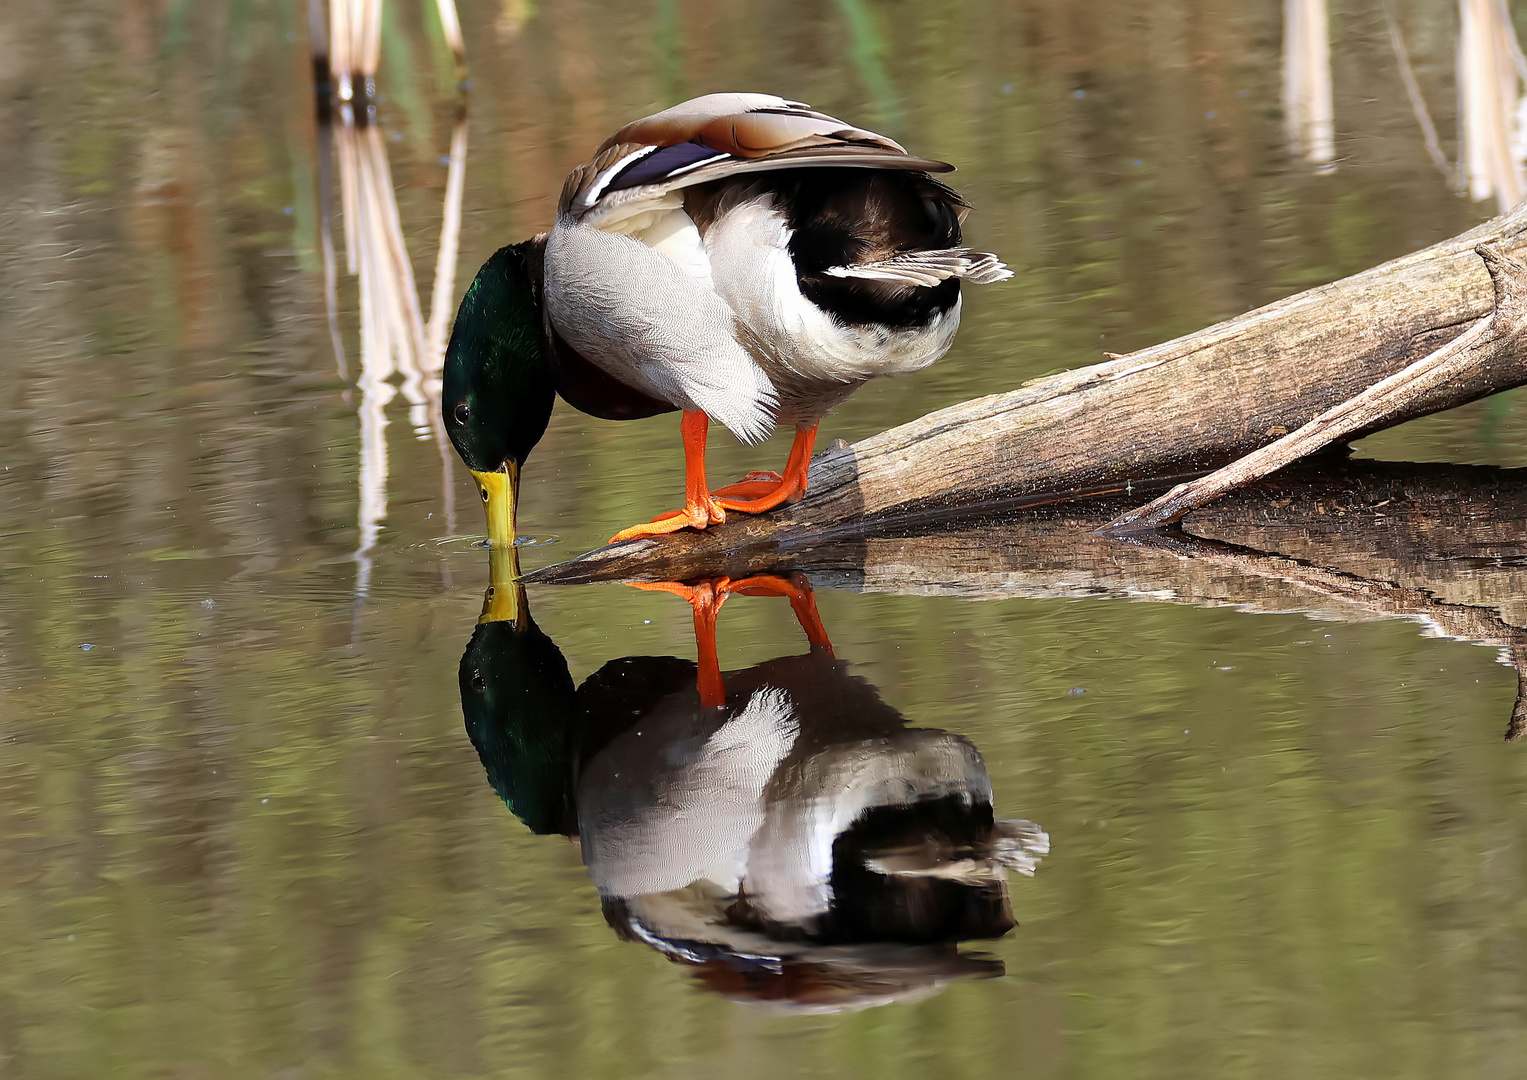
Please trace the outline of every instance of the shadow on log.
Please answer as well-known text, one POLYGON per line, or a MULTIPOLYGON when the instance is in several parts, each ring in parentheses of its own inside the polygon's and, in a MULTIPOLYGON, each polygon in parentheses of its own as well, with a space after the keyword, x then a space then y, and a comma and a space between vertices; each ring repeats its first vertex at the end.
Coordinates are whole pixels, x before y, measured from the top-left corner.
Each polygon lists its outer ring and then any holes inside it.
POLYGON ((1138 502, 1138 492, 1015 506, 959 521, 826 531, 810 538, 762 519, 642 544, 617 545, 529 574, 527 583, 656 580, 801 572, 817 587, 974 599, 1105 597, 1307 615, 1350 622, 1398 618, 1418 621, 1433 634, 1499 648, 1519 672, 1519 694, 1507 738, 1527 733, 1527 470, 1335 460, 1316 468, 1298 465, 1227 496, 1193 517, 1194 534, 1147 535, 1124 543, 1095 534, 1099 525, 1138 502))

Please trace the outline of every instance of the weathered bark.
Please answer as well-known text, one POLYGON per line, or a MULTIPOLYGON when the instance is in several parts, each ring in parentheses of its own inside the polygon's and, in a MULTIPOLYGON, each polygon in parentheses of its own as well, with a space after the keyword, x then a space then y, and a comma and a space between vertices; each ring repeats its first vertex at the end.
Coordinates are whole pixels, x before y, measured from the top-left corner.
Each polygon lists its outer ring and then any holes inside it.
POLYGON ((1228 496, 1194 516, 1195 537, 1151 536, 1124 543, 1096 534, 1097 526, 1130 504, 1118 495, 1052 503, 932 532, 906 528, 865 532, 847 529, 803 543, 798 532, 749 526, 677 535, 648 549, 620 544, 531 574, 526 581, 673 580, 802 572, 814 585, 877 592, 987 599, 1026 597, 1103 597, 1286 613, 1349 621, 1397 618, 1422 621, 1432 632, 1501 649, 1519 667, 1519 696, 1508 735, 1527 730, 1527 469, 1334 461, 1318 467, 1298 466, 1228 496))
MULTIPOLYGON (((808 496, 801 502, 759 520, 736 515, 716 531, 757 537, 790 531, 803 543, 986 503, 1068 497, 1202 475, 1267 445, 1447 345, 1489 317, 1495 308, 1491 279, 1476 248, 1487 244, 1504 258, 1527 262, 1527 208, 1520 208, 1469 232, 1354 276, 1293 296, 1182 338, 1099 364, 1032 381, 1016 390, 955 405, 849 446, 837 445, 814 458, 808 496)), ((1381 422, 1342 435, 1346 439, 1527 382, 1527 369, 1515 355, 1475 365, 1468 377, 1440 380, 1381 422)), ((692 535, 683 532, 660 540, 629 541, 626 546, 651 552, 665 544, 693 544, 692 535)))
POLYGON ((1189 512, 1330 445, 1434 411, 1438 401, 1481 397, 1507 386, 1527 382, 1527 266, 1482 244, 1476 251, 1488 268, 1494 289, 1494 311, 1441 348, 1312 419, 1301 428, 1204 477, 1181 484, 1159 498, 1104 525, 1102 531, 1114 536, 1158 529, 1177 522, 1189 512))

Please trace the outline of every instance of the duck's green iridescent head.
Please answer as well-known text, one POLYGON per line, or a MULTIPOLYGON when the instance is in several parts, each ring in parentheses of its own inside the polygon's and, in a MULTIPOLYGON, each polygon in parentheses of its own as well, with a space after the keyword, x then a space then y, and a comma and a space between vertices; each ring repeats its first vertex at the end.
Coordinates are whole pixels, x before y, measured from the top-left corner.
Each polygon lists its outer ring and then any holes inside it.
POLYGON ((442 402, 444 425, 454 447, 475 478, 487 512, 490 545, 514 544, 520 466, 543 435, 551 413, 555 393, 553 376, 546 354, 539 298, 540 252, 536 240, 501 248, 482 266, 461 302, 444 360, 442 402))

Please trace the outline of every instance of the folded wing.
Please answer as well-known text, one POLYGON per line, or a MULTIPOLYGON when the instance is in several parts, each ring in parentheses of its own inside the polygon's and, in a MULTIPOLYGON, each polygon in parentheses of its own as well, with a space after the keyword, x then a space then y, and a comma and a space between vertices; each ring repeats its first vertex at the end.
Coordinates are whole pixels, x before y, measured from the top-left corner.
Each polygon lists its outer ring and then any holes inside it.
POLYGON ((611 220, 668 206, 668 193, 737 174, 809 167, 863 167, 931 173, 952 171, 948 163, 911 156, 895 141, 786 99, 761 94, 717 94, 701 97, 625 126, 604 142, 592 160, 572 172, 564 187, 559 212, 594 226, 608 228, 611 220))

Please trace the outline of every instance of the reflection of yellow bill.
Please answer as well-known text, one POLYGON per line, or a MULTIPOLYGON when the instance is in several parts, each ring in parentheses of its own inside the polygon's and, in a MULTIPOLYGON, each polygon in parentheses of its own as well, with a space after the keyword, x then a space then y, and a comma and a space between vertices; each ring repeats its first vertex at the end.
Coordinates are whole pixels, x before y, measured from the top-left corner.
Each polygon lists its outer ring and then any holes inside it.
POLYGON ((525 596, 524 587, 519 580, 518 552, 514 547, 493 546, 490 550, 490 584, 485 595, 483 608, 477 624, 504 622, 517 623, 525 607, 525 596))
POLYGON ((513 546, 516 537, 515 520, 519 483, 519 464, 511 461, 498 471, 486 472, 471 471, 485 506, 490 546, 513 546))

